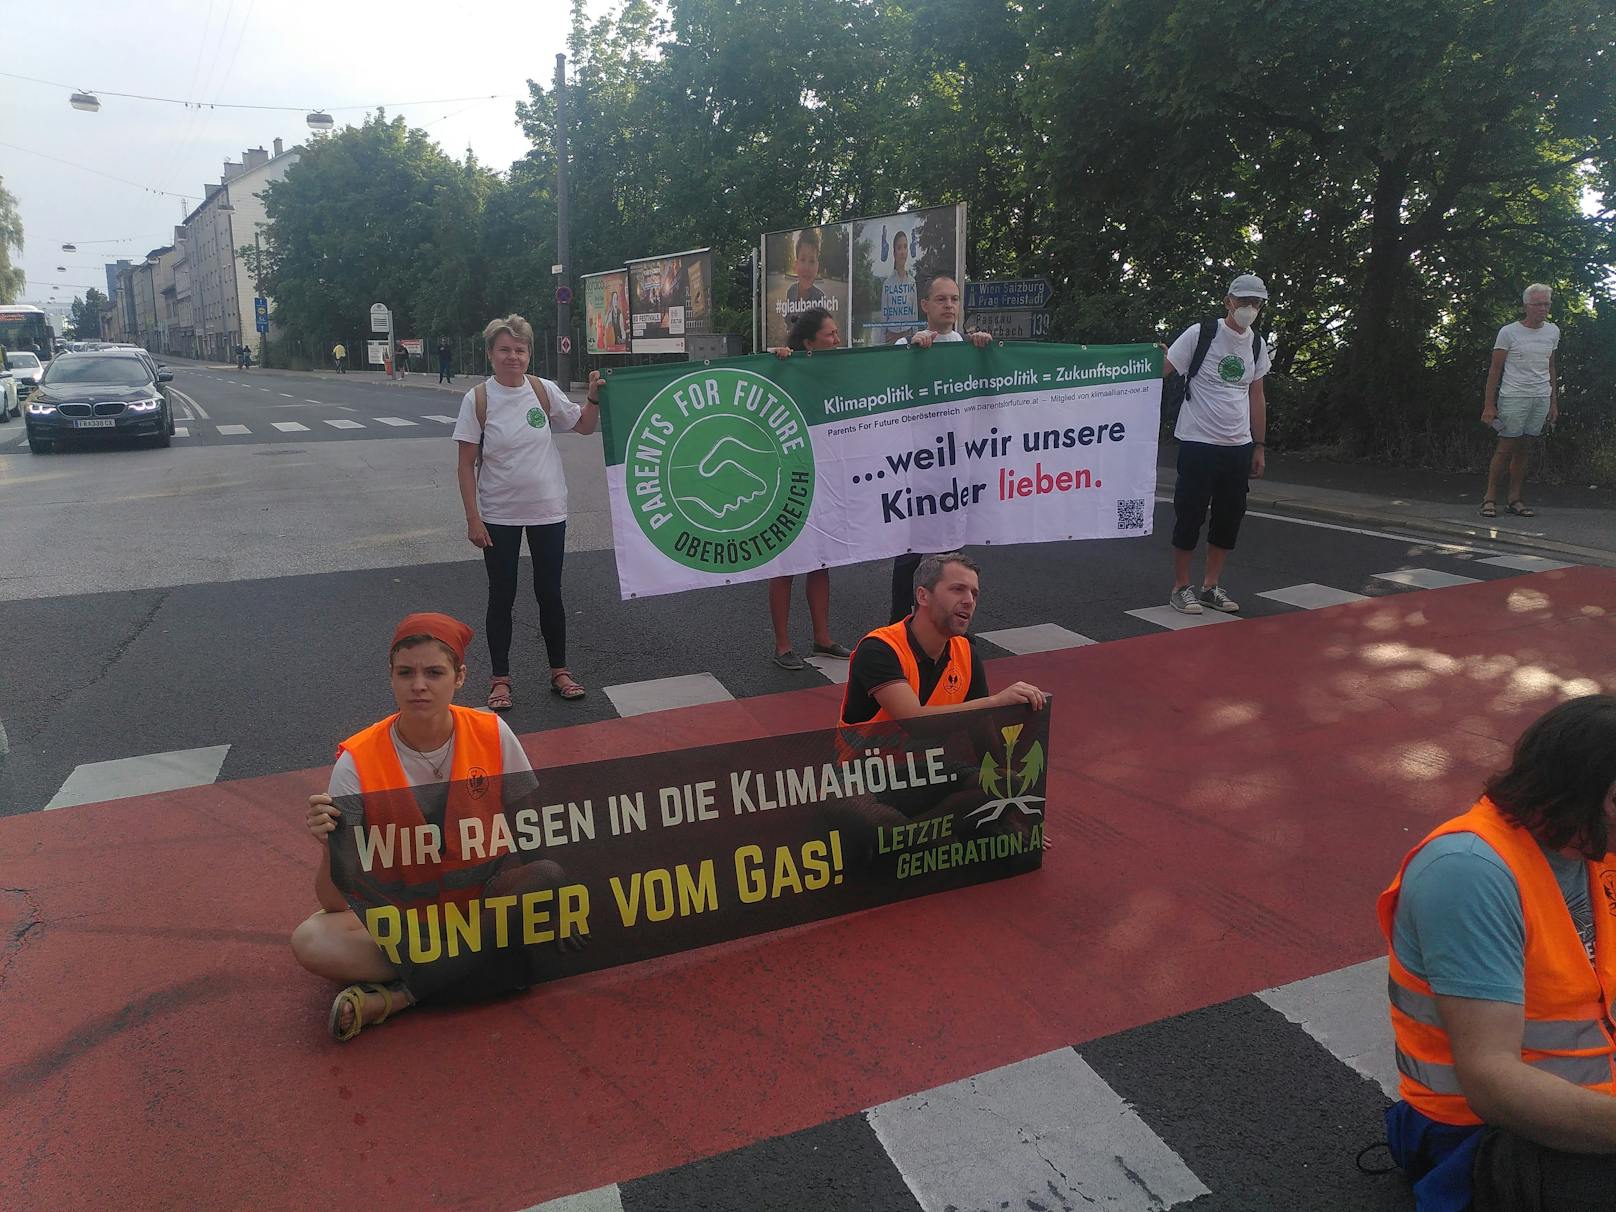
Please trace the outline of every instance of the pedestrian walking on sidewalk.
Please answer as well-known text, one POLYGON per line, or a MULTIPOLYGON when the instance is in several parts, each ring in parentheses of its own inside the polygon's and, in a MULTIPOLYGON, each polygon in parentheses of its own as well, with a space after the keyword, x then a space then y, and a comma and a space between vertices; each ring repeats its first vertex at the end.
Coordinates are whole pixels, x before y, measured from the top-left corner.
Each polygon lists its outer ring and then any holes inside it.
POLYGON ((397 379, 402 382, 406 379, 409 352, 401 341, 397 343, 394 355, 394 366, 397 379))
POLYGON ((1482 517, 1496 517, 1500 486, 1508 473, 1507 512, 1522 517, 1536 516, 1523 502, 1523 488, 1533 446, 1548 425, 1551 429, 1557 419, 1557 349, 1561 330, 1547 319, 1553 297, 1550 286, 1534 283, 1523 292, 1523 319, 1504 326, 1497 335, 1487 382, 1481 420, 1498 432, 1499 440, 1489 465, 1487 491, 1480 510, 1482 517))
POLYGON ((1264 281, 1252 273, 1235 277, 1224 299, 1225 316, 1203 320, 1185 330, 1168 348, 1163 364, 1164 378, 1182 372, 1186 381, 1183 402, 1174 433, 1179 445, 1174 502, 1175 524, 1172 536, 1174 581, 1168 604, 1182 613, 1201 614, 1205 608, 1233 614, 1241 608, 1220 583, 1224 563, 1234 548, 1245 512, 1250 479, 1265 474, 1266 403, 1262 381, 1269 368, 1269 352, 1254 325, 1269 296, 1264 281), (1191 585, 1191 562, 1204 525, 1208 548, 1200 590, 1191 585))
POLYGON ((442 337, 437 349, 439 376, 439 383, 453 383, 452 362, 453 350, 447 337, 442 337))
POLYGON ((343 343, 339 342, 333 346, 332 352, 336 368, 340 374, 345 374, 346 349, 343 343))
POLYGON ((485 629, 493 673, 487 707, 500 712, 513 706, 510 650, 522 541, 525 534, 533 568, 533 584, 548 661, 552 691, 566 701, 582 698, 586 692, 566 665, 567 622, 561 589, 567 510, 567 487, 554 432, 593 433, 598 425, 603 376, 591 371, 586 403, 576 405, 557 384, 527 373, 533 342, 532 328, 519 314, 491 320, 483 334, 494 375, 464 394, 453 436, 458 445, 457 477, 466 518, 468 540, 483 552, 489 587, 485 629))
MULTIPOLYGON (((777 357, 788 358, 795 352, 825 351, 838 348, 842 343, 837 323, 830 311, 821 307, 811 307, 794 317, 786 346, 770 349, 777 357)), ((850 659, 851 651, 831 638, 828 623, 830 588, 829 569, 821 568, 805 573, 805 592, 813 631, 812 649, 813 655, 842 660, 850 659)), ((774 663, 785 670, 803 670, 810 667, 795 651, 788 634, 793 575, 772 577, 769 583, 769 603, 775 643, 774 663)))

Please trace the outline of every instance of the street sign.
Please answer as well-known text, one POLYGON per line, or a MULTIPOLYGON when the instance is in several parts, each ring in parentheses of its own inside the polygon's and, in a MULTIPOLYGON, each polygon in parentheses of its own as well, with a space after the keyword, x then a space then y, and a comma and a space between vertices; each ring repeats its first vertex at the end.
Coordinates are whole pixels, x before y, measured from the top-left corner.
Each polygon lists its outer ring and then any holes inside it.
POLYGON ((564 335, 560 337, 559 346, 560 351, 563 355, 572 353, 572 342, 570 336, 564 335))
POLYGON ((424 353, 424 338, 401 338, 398 342, 412 357, 421 357, 424 353))
POLYGON ((964 328, 966 332, 978 330, 990 332, 997 340, 1047 340, 1049 333, 1049 315, 1041 311, 1020 310, 1016 311, 984 311, 968 315, 964 328))
POLYGON ((367 359, 369 364, 379 366, 384 365, 390 349, 390 342, 386 340, 367 340, 367 359))
POLYGON ((562 275, 565 271, 564 265, 559 263, 552 265, 551 270, 552 274, 558 276, 562 275))
POLYGON ((570 286, 562 285, 556 289, 556 302, 560 305, 569 305, 573 300, 573 292, 570 286))
POLYGON ((1052 289, 1048 280, 1043 278, 967 282, 965 289, 964 307, 967 312, 982 310, 1034 310, 1046 307, 1051 297, 1052 289))
POLYGON ((267 333, 269 329, 269 320, 267 299, 258 296, 254 302, 256 329, 259 333, 267 333))
POLYGON ((370 316, 371 328, 373 332, 390 333, 392 329, 392 320, 390 312, 386 305, 378 302, 373 304, 370 309, 370 316))

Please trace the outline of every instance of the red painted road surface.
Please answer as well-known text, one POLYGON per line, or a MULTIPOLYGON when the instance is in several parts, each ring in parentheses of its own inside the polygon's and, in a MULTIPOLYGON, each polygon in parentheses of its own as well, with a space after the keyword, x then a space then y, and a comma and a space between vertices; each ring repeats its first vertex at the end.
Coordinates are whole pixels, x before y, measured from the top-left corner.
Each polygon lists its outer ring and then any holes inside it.
MULTIPOLYGON (((990 668, 995 685, 1026 677, 1055 692, 1049 825, 1054 844, 1042 872, 553 985, 482 1007, 416 1011, 343 1047, 323 1030, 333 989, 295 966, 285 936, 311 909, 315 846, 302 833, 303 797, 325 783, 317 770, 0 820, 0 1207, 21 1209, 372 1206, 515 1209, 794 1130, 999 1065, 1364 959, 1380 950, 1372 899, 1426 827, 1465 806, 1522 725, 1562 696, 1616 686, 1616 571, 1579 568, 1000 661, 990 668)), ((532 735, 525 740, 536 767, 787 732, 833 717, 840 690, 828 687, 532 735)))

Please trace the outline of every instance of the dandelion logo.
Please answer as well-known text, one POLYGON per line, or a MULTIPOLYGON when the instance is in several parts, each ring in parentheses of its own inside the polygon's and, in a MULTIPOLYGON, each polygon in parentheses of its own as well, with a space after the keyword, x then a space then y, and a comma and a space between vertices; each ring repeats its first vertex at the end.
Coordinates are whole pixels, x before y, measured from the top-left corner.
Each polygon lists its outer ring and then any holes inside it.
POLYGON ((1045 756, 1041 744, 1035 741, 1020 759, 1019 770, 1014 750, 1024 725, 1018 724, 1001 728, 1005 746, 1001 765, 991 750, 984 756, 980 772, 980 783, 984 791, 993 798, 966 814, 977 819, 977 828, 997 820, 1011 807, 1027 816, 1042 817, 1043 809, 1032 805, 1042 805, 1045 797, 1028 794, 1037 784, 1045 769, 1045 756))

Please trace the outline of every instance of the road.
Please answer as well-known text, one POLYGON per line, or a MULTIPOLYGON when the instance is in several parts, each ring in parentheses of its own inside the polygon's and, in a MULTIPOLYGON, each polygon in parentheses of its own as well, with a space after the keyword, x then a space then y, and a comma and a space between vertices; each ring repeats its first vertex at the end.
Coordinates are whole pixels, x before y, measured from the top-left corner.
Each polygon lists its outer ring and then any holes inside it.
MULTIPOLYGON (((297 798, 321 784, 334 740, 390 710, 384 640, 406 610, 443 609, 481 626, 485 578, 462 529, 449 433, 458 398, 425 386, 185 365, 174 380, 184 433, 169 450, 95 449, 34 457, 3 438, 0 601, 14 637, 1 697, 0 829, 72 829, 73 813, 118 814, 113 794, 158 807, 169 790, 228 784, 270 788, 295 832, 297 798)), ((798 1097, 818 1080, 812 1063, 771 1097, 775 1074, 742 1063, 721 1078, 698 1066, 732 1101, 776 1110, 630 1148, 607 1141, 571 1179, 555 1175, 572 1151, 501 1163, 482 1199, 474 1182, 455 1198, 504 1211, 590 1187, 567 1208, 1019 1208, 1407 1208, 1398 1180, 1359 1175, 1351 1157, 1378 1138, 1383 1072, 1350 1039, 1384 994, 1367 907, 1335 941, 1289 953, 1284 906, 1262 912, 1215 899, 1200 911, 1228 914, 1283 960, 1196 974, 1193 950, 1174 961, 1173 992, 1124 1010, 1125 989, 1059 981, 1080 1025, 991 1035, 992 1046, 908 1070, 878 1042, 848 1043, 866 1066, 833 1094, 798 1097)), ((1220 728, 1238 750, 1245 691, 1280 700, 1315 675, 1293 654, 1340 647, 1341 628, 1384 599, 1410 628, 1446 611, 1501 652, 1511 643, 1474 620, 1535 592, 1568 616, 1599 609, 1596 591, 1526 554, 1281 517, 1252 516, 1224 580, 1245 610, 1168 637, 1184 619, 1167 611, 1169 506, 1157 504, 1154 538, 982 549, 983 594, 975 629, 1004 676, 1072 678, 1128 715, 1204 723, 1197 744, 1220 728)), ((597 728, 634 727, 645 680, 679 678, 707 701, 794 703, 830 719, 835 666, 792 674, 774 667, 764 588, 754 584, 635 602, 619 599, 597 437, 561 439, 571 494, 566 583, 572 667, 591 693, 577 704, 547 694, 533 601, 518 601, 513 726, 540 758, 562 761, 597 728)), ((835 571, 832 630, 848 644, 880 618, 888 592, 884 563, 835 571)), ((828 1075, 842 1064, 826 1039, 799 1037, 790 1019, 758 1020, 743 1048, 764 1057, 795 1048, 828 1075)), ((1066 857, 1140 854, 1124 819, 1097 820, 1060 838, 1066 857)), ((1172 884, 1134 889, 1151 912, 1113 930, 1157 929, 1166 955, 1176 914, 1172 884)), ((303 1001, 320 994, 277 946, 257 953, 303 1001)), ((1321 784, 1363 775, 1316 736, 1321 784)), ((861 953, 873 987, 908 998, 874 949, 861 953)), ((464 702, 478 702, 488 676, 486 654, 474 645, 464 702)), ((1226 784, 1187 777, 1181 793, 1192 801, 1229 795, 1226 784)), ((1174 736, 1156 729, 1148 743, 1158 769, 1174 766, 1174 736)), ((1432 784, 1445 790, 1475 781, 1462 762, 1432 784)), ((1408 843, 1402 835, 1375 848, 1371 874, 1408 843)), ((1276 819, 1248 844, 1269 847, 1289 826, 1276 819)), ((1414 670, 1405 678, 1411 711, 1422 711, 1414 670)), ((1357 689, 1305 688, 1356 703, 1357 689)), ((675 1070, 691 1055, 684 1043, 666 1053, 675 1070)), ((634 999, 635 1014, 657 1016, 656 1001, 634 999)), ((799 599, 794 630, 806 641, 806 615, 799 599)), ((561 1090, 593 1077, 557 1074, 561 1090)))

